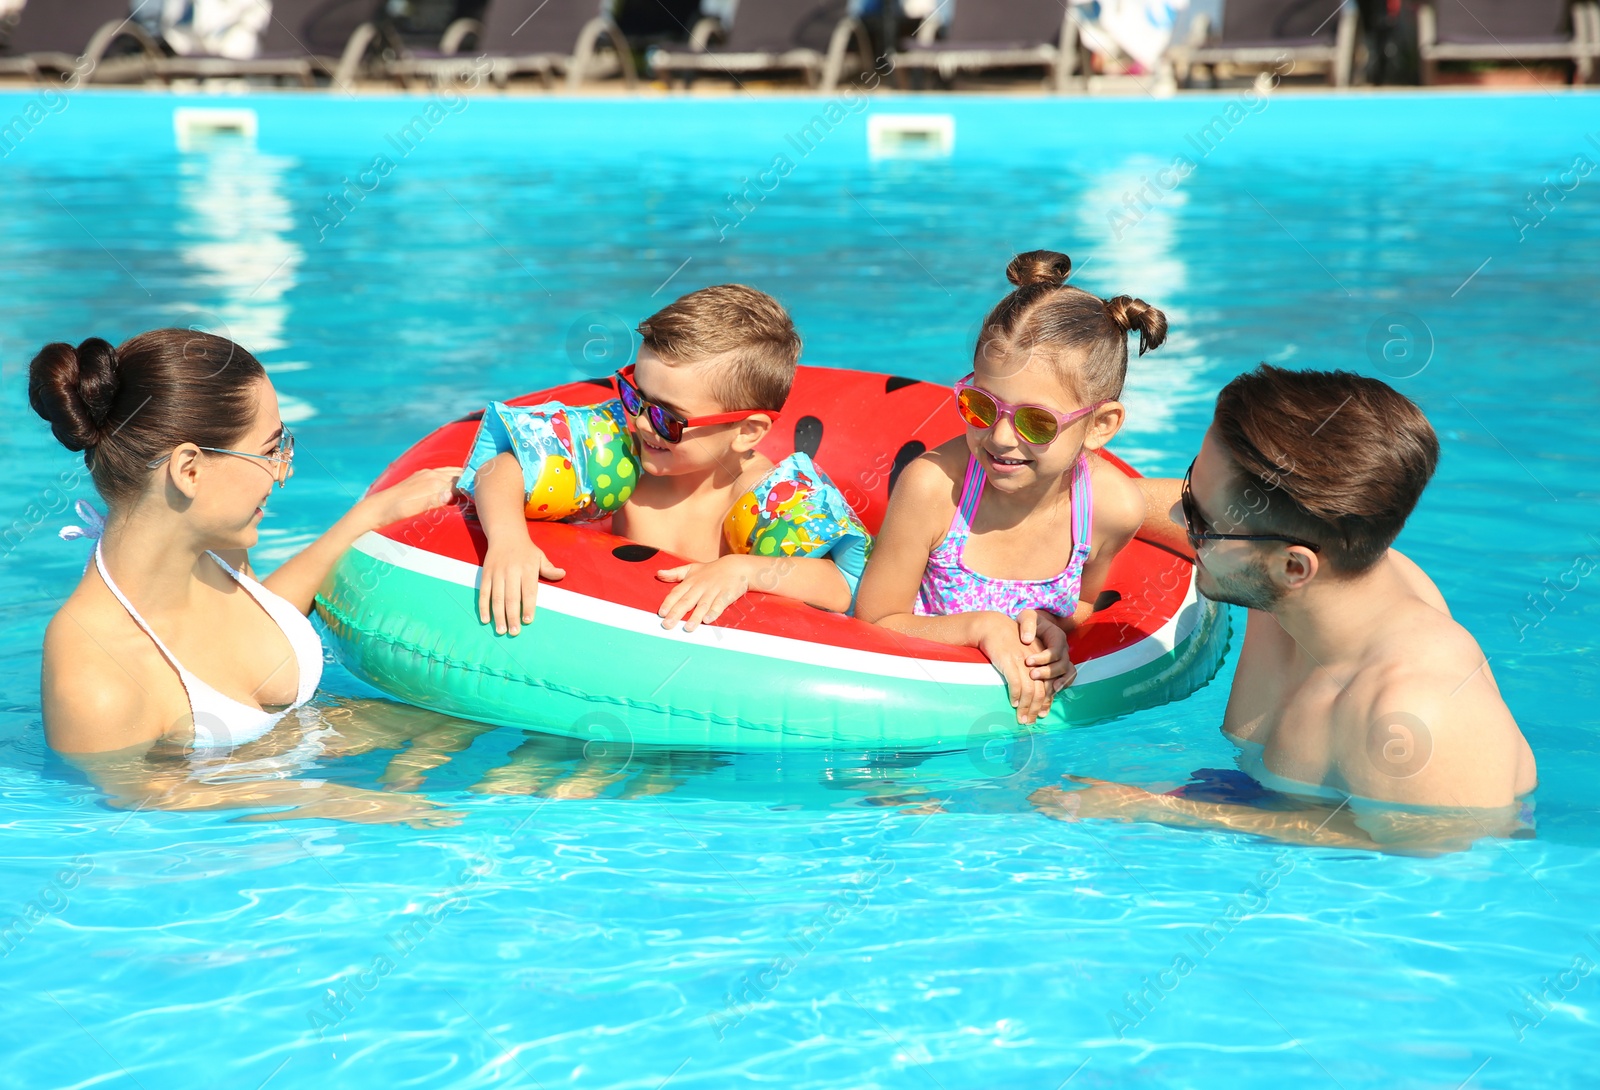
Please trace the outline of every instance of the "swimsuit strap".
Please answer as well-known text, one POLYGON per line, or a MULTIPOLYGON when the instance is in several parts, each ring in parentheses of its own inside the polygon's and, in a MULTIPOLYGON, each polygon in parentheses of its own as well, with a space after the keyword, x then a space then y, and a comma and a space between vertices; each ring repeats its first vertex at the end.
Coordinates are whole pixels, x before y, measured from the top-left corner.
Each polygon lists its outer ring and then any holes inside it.
POLYGON ((105 584, 143 632, 149 636, 162 655, 177 672, 187 694, 191 677, 174 655, 145 620, 111 577, 103 560, 103 552, 101 544, 97 541, 93 557, 93 561, 100 576, 105 584))
POLYGON ((1072 486, 1073 524, 1073 540, 1075 552, 1081 550, 1086 554, 1092 542, 1092 495, 1091 472, 1088 457, 1085 452, 1080 457, 1074 471, 1072 486))
MULTIPOLYGON (((104 562, 102 548, 97 544, 94 556, 96 568, 108 588, 176 672, 183 687, 190 710, 196 748, 219 745, 236 746, 261 737, 283 717, 284 712, 270 712, 227 696, 187 670, 149 625, 111 577, 104 562)), ((283 633, 289 644, 299 672, 297 698, 291 709, 305 703, 313 695, 321 677, 321 643, 309 621, 288 602, 233 567, 209 550, 207 554, 256 602, 283 633)))
POLYGON ((963 537, 967 535, 979 505, 985 480, 984 471, 975 456, 969 456, 969 463, 965 476, 956 514, 952 522, 951 532, 963 537))

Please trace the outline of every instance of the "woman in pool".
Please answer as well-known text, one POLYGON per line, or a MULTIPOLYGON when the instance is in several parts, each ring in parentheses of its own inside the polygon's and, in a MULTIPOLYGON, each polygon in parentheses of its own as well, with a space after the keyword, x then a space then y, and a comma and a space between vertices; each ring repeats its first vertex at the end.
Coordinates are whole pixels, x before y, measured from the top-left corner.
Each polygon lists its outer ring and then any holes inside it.
POLYGON ((164 808, 193 809, 248 805, 297 807, 285 816, 428 822, 441 814, 425 801, 311 781, 279 779, 245 783, 193 783, 181 772, 153 777, 140 759, 160 742, 187 747, 204 759, 260 740, 313 695, 322 671, 321 641, 307 619, 314 595, 340 554, 362 533, 448 502, 455 470, 428 470, 358 502, 334 527, 259 583, 248 561, 267 497, 292 476, 294 439, 281 419, 275 390, 258 360, 227 339, 190 330, 170 329, 144 333, 115 348, 99 338, 47 345, 31 362, 29 402, 67 449, 83 452, 97 489, 110 509, 91 564, 46 629, 41 694, 47 741, 124 800, 164 808))
POLYGON ((1035 250, 1013 258, 1006 275, 1015 288, 986 318, 975 349, 974 371, 956 386, 956 404, 968 431, 908 464, 898 483, 857 597, 856 616, 909 635, 981 649, 1005 679, 1019 723, 1030 724, 1047 714, 1053 698, 1075 675, 1065 651, 1066 634, 1092 611, 1114 557, 1138 531, 1145 513, 1144 496, 1134 482, 1094 455, 1117 433, 1125 416, 1120 397, 1128 361, 1127 334, 1139 331, 1141 354, 1165 341, 1167 322, 1161 311, 1127 295, 1105 300, 1065 283, 1072 266, 1066 254, 1035 250))

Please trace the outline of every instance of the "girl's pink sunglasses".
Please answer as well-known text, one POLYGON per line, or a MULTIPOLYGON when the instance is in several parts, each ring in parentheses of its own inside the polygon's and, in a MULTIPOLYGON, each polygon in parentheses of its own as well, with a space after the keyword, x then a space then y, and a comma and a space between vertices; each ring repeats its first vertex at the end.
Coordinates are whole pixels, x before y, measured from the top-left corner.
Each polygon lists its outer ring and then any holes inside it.
POLYGON ((1028 444, 1041 447, 1050 445, 1068 425, 1092 413, 1109 401, 1103 400, 1064 415, 1041 405, 1011 405, 972 383, 973 373, 954 386, 957 409, 963 420, 970 426, 986 429, 993 427, 1002 416, 1009 416, 1019 437, 1028 444))

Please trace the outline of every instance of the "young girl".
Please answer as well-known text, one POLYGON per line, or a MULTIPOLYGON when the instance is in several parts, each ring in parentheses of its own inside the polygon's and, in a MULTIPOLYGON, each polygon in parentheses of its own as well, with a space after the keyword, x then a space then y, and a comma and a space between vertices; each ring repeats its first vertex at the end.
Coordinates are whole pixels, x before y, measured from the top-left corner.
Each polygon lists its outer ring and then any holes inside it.
POLYGON ((1120 397, 1128 360, 1127 334, 1139 330, 1141 355, 1164 341, 1168 324, 1162 312, 1127 295, 1105 300, 1065 283, 1072 264, 1064 253, 1036 251, 1015 256, 1006 272, 1015 289, 989 313, 976 344, 973 373, 955 386, 956 405, 968 431, 908 464, 897 485, 857 597, 857 616, 909 635, 981 649, 1005 679, 1019 724, 1031 724, 1048 712, 1052 699, 1075 675, 1065 653, 1066 634, 1092 612, 1114 556, 1136 534, 1145 514, 1144 498, 1137 484, 1095 455, 1118 431, 1125 417, 1120 397))

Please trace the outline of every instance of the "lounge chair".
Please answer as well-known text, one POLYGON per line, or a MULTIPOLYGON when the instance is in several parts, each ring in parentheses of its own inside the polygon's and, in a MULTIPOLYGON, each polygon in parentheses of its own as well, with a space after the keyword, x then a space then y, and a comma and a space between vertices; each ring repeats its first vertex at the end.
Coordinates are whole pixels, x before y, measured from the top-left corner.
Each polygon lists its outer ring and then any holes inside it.
POLYGON ((1571 3, 1567 0, 1425 0, 1419 5, 1417 19, 1423 83, 1435 82, 1438 61, 1510 61, 1569 60, 1575 65, 1575 82, 1586 83, 1592 80, 1600 53, 1600 12, 1592 2, 1571 3))
POLYGON ((1206 68, 1214 83, 1215 65, 1225 63, 1266 67, 1288 63, 1297 71, 1304 65, 1327 65, 1330 84, 1339 87, 1350 86, 1357 33, 1358 11, 1352 0, 1226 0, 1223 9, 1221 35, 1212 38, 1209 18, 1201 14, 1194 19, 1187 43, 1168 52, 1179 82, 1188 86, 1195 68, 1206 68))
POLYGON ((557 74, 565 75, 568 90, 577 90, 586 77, 603 77, 620 71, 629 89, 637 86, 637 76, 629 43, 613 20, 602 12, 599 0, 490 0, 482 21, 459 19, 447 29, 436 53, 413 51, 387 65, 387 73, 409 85, 414 78, 431 78, 438 83, 486 73, 502 88, 516 75, 536 74, 549 86, 557 74), (602 37, 610 41, 611 52, 605 55, 597 50, 602 37), (470 56, 460 50, 470 38, 477 43, 470 56))
POLYGON ((681 47, 689 40, 693 27, 700 19, 700 0, 623 0, 613 8, 613 15, 619 27, 635 47, 675 45, 681 47))
POLYGON ((811 0, 798 4, 790 0, 740 0, 725 42, 714 47, 710 41, 721 25, 714 19, 702 19, 695 27, 687 50, 658 48, 650 52, 651 71, 670 83, 675 74, 682 77, 686 86, 694 74, 709 73, 733 77, 764 72, 800 72, 807 85, 829 94, 837 87, 852 43, 862 72, 872 64, 873 49, 864 23, 848 15, 848 4, 842 0, 811 0), (826 34, 826 52, 819 48, 826 34))
MULTIPOLYGON (((140 78, 152 62, 162 57, 160 46, 131 16, 129 0, 34 0, 21 11, 7 43, 7 53, 0 56, 0 73, 41 78, 47 73, 56 73, 64 78, 75 71, 82 82, 113 82, 140 78), (138 53, 131 56, 107 55, 114 46, 136 46, 138 53)), ((143 0, 153 8, 160 0, 143 0)))
POLYGON ((943 37, 936 37, 939 27, 931 18, 922 23, 914 37, 904 42, 894 57, 897 73, 931 69, 947 79, 962 71, 1043 67, 1047 73, 1047 86, 1058 92, 1066 90, 1072 79, 1080 74, 1079 20, 1065 0, 962 0, 955 8, 943 37))
POLYGON ((381 0, 272 0, 270 18, 261 35, 257 56, 250 58, 233 58, 207 55, 182 55, 165 58, 154 65, 154 74, 166 79, 191 78, 267 77, 293 79, 308 87, 315 85, 315 77, 321 74, 343 88, 350 86, 378 32, 375 20, 381 12, 381 0))

